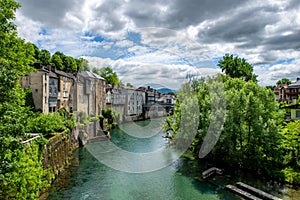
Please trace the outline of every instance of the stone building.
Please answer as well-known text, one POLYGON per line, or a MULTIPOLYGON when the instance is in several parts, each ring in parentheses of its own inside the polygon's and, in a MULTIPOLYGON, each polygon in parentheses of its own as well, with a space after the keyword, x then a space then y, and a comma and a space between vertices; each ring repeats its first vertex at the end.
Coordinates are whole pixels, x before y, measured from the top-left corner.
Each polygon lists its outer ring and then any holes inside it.
MULTIPOLYGON (((56 84, 57 82, 57 76, 47 69, 43 66, 40 65, 36 63, 34 66, 35 67, 37 71, 35 72, 31 72, 28 76, 21 78, 20 83, 22 87, 26 88, 30 88, 32 91, 32 97, 34 102, 35 110, 39 110, 44 113, 49 113, 49 109, 50 110, 54 109, 57 107, 55 105, 51 104, 52 108, 50 109, 49 107, 49 81, 51 76, 51 80, 55 79, 56 84)), ((54 101, 56 100, 54 99, 50 99, 54 101)))
POLYGON ((90 116, 96 116, 100 114, 105 107, 106 94, 105 89, 105 79, 92 72, 86 71, 85 71, 81 73, 78 73, 76 78, 74 90, 74 110, 76 111, 80 111, 84 112, 90 116))
POLYGON ((64 108, 69 111, 73 111, 73 94, 75 78, 73 75, 74 74, 64 72, 59 70, 54 69, 54 71, 58 78, 58 88, 57 101, 57 105, 58 109, 60 109, 64 108))

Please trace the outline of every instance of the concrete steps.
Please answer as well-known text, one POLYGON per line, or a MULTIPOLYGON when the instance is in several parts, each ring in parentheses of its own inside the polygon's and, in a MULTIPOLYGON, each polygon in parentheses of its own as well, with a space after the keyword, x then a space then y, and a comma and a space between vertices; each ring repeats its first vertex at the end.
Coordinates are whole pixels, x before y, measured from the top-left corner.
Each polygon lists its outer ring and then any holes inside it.
POLYGON ((202 172, 202 178, 205 179, 215 174, 221 175, 223 172, 224 171, 220 169, 215 167, 212 167, 202 172))
POLYGON ((242 197, 248 200, 262 200, 262 199, 255 196, 247 192, 240 189, 235 186, 231 185, 227 185, 225 188, 233 193, 237 194, 237 195, 242 197))
POLYGON ((225 188, 230 191, 246 199, 253 200, 281 200, 281 199, 277 197, 267 193, 263 191, 246 184, 241 182, 237 182, 236 185, 236 186, 231 185, 227 185, 225 188))
POLYGON ((102 136, 98 136, 88 139, 87 143, 89 144, 90 143, 94 143, 102 141, 106 141, 109 139, 104 135, 102 136))

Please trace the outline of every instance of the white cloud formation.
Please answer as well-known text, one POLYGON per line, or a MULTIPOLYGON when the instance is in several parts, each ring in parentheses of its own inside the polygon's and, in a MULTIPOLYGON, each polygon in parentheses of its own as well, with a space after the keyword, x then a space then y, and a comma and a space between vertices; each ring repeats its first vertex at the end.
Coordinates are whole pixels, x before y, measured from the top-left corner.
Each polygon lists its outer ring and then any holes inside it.
MULTIPOLYGON (((139 70, 148 76, 140 75, 146 81, 154 79, 150 72, 157 69, 156 80, 163 81, 162 75, 167 69, 174 72, 174 77, 179 78, 185 76, 177 74, 178 69, 182 74, 187 72, 190 66, 194 66, 194 68, 204 70, 203 74, 219 71, 214 60, 218 59, 226 53, 230 53, 246 58, 248 62, 254 65, 254 70, 259 76, 260 84, 264 85, 273 84, 283 76, 293 79, 300 75, 299 67, 300 35, 300 2, 296 0, 241 1, 237 0, 221 1, 214 0, 206 1, 192 0, 187 2, 179 0, 172 1, 168 0, 163 2, 158 0, 149 1, 129 0, 66 0, 62 1, 52 0, 19 0, 23 7, 17 11, 16 25, 18 25, 19 35, 29 41, 52 52, 61 51, 74 57, 85 56, 89 59, 90 65, 98 67, 108 63, 114 63, 115 69, 126 82, 137 82, 132 78, 139 70), (292 62, 282 62, 282 60, 292 60, 292 62)), ((165 82, 170 83, 175 81, 170 79, 165 82)))

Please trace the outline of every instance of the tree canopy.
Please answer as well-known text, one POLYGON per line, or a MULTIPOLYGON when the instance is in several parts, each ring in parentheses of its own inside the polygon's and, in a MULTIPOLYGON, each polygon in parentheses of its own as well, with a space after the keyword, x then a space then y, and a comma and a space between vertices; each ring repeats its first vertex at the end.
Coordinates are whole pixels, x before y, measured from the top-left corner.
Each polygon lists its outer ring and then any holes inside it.
POLYGON ((0 0, 0 59, 0 136, 0 193, 1 199, 36 199, 40 188, 44 186, 43 179, 44 172, 39 157, 36 151, 37 147, 33 145, 24 146, 19 139, 26 137, 25 133, 29 115, 30 115, 29 109, 25 107, 25 92, 21 87, 19 81, 21 77, 29 73, 33 70, 32 66, 36 58, 37 53, 35 47, 31 43, 27 43, 22 39, 17 36, 16 27, 13 21, 15 17, 15 11, 21 5, 13 0, 0 0))
POLYGON ((121 82, 118 77, 116 73, 116 72, 113 71, 112 68, 109 67, 105 67, 100 69, 96 68, 93 68, 93 72, 99 75, 105 79, 107 84, 115 85, 119 85, 121 82))
POLYGON ((226 54, 222 57, 224 58, 218 62, 218 66, 223 70, 221 71, 226 73, 225 74, 232 78, 240 78, 244 80, 244 81, 248 81, 253 80, 251 81, 257 82, 257 74, 256 76, 253 72, 253 66, 246 61, 246 59, 242 58, 240 58, 237 56, 234 57, 233 55, 226 54))
POLYGON ((77 66, 78 70, 78 72, 89 71, 90 71, 90 68, 87 60, 83 58, 78 58, 80 59, 76 59, 77 66))
MULTIPOLYGON (((190 82, 190 88, 194 91, 198 101, 194 102, 190 97, 183 101, 181 96, 188 96, 183 92, 188 87, 184 84, 177 94, 176 108, 173 116, 168 117, 164 125, 164 130, 171 130, 177 148, 181 148, 181 144, 188 140, 189 131, 185 132, 184 126, 193 126, 189 123, 197 117, 189 118, 189 115, 182 118, 184 108, 188 107, 193 110, 197 110, 192 106, 197 105, 199 112, 198 118, 199 122, 197 133, 194 139, 190 144, 189 151, 193 152, 198 157, 210 128, 212 121, 221 116, 225 111, 225 120, 219 136, 215 130, 208 136, 217 140, 215 145, 205 159, 214 164, 222 166, 231 169, 245 169, 271 177, 298 184, 300 183, 299 152, 299 121, 291 122, 286 125, 283 121, 284 111, 279 108, 279 104, 275 100, 273 90, 259 86, 256 82, 250 81, 245 81, 240 78, 234 78, 228 77, 224 79, 225 98, 221 96, 221 92, 218 89, 221 83, 215 78, 202 79, 190 82), (218 106, 222 101, 226 100, 226 108, 218 109, 218 106)), ((217 123, 213 123, 213 130, 217 129, 217 123)))
POLYGON ((276 84, 276 85, 287 84, 291 84, 292 82, 287 78, 282 78, 282 79, 277 81, 276 84))

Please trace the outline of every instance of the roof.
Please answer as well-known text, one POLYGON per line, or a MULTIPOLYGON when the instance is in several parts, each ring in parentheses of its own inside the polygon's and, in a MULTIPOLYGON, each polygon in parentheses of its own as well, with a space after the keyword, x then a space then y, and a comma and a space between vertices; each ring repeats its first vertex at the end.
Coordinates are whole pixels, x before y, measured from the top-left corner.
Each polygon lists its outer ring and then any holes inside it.
POLYGON ((72 78, 74 77, 70 76, 70 74, 63 71, 62 71, 55 69, 54 72, 59 75, 71 78, 72 78))
POLYGON ((49 73, 48 73, 50 77, 57 78, 58 78, 57 74, 52 72, 51 70, 49 73))
POLYGON ((92 72, 88 71, 83 71, 85 72, 81 72, 80 75, 86 78, 91 78, 95 79, 106 80, 104 78, 92 72))
POLYGON ((300 88, 300 79, 296 79, 298 80, 296 82, 289 85, 288 88, 300 88))

